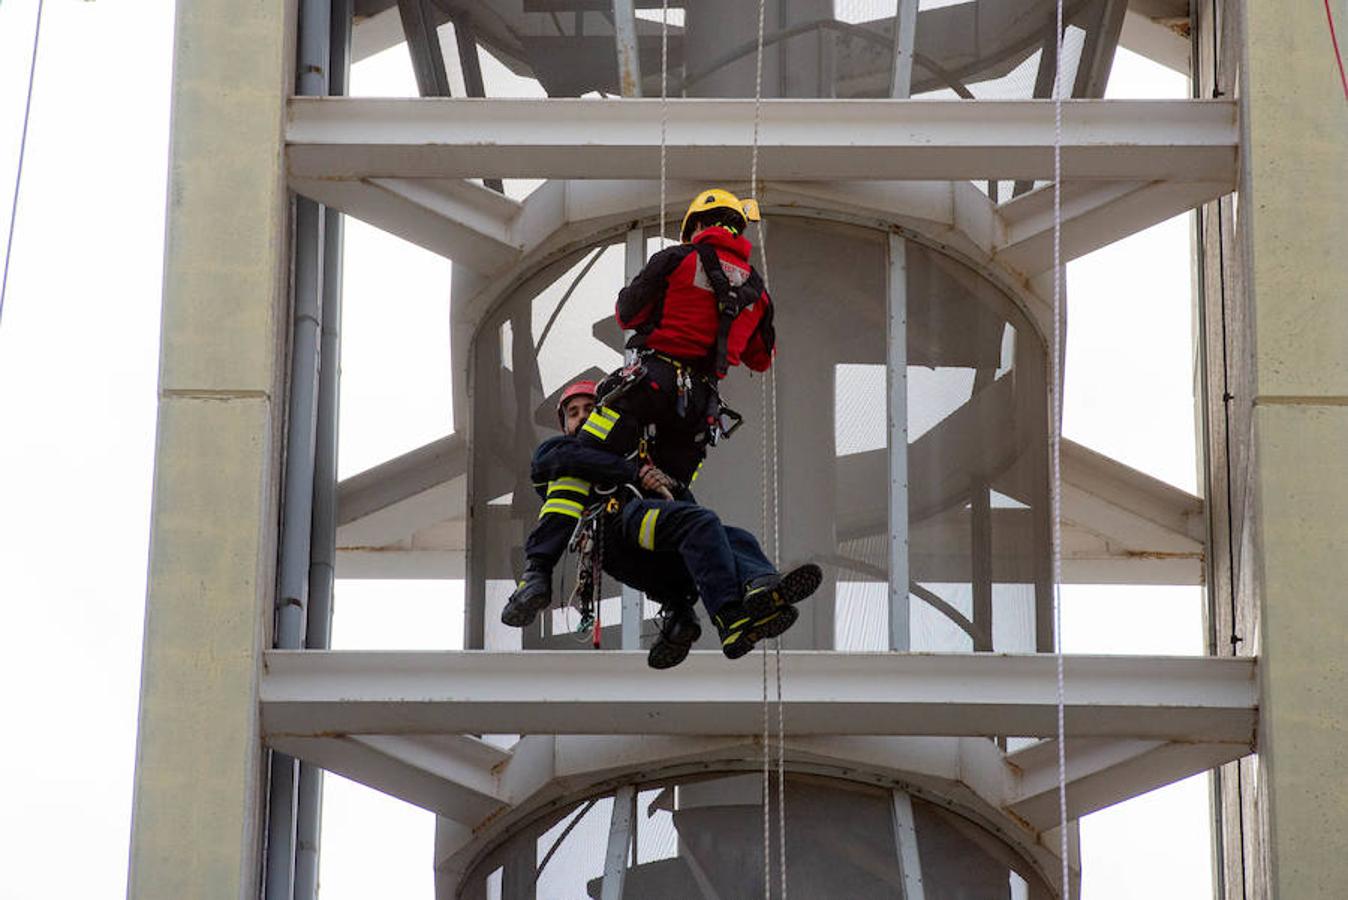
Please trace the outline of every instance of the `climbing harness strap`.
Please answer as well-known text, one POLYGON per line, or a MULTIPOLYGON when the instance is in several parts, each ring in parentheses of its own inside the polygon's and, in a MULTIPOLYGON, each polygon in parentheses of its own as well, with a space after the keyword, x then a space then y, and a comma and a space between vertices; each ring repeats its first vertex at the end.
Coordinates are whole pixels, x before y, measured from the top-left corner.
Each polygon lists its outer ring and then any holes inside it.
MULTIPOLYGON (((718 382, 686 362, 648 348, 639 351, 635 359, 604 381, 600 386, 596 410, 602 410, 611 418, 618 414, 611 408, 614 402, 638 385, 646 382, 651 374, 648 362, 655 358, 675 369, 676 413, 679 418, 687 418, 689 397, 694 392, 695 382, 705 388, 708 397, 705 409, 697 411, 705 430, 705 441, 710 447, 729 437, 743 424, 743 416, 723 401, 718 382)), ((600 422, 597 426, 606 437, 607 431, 600 422)))
POLYGON ((704 243, 694 244, 702 268, 716 298, 718 314, 718 326, 715 344, 710 355, 712 369, 718 378, 724 378, 728 371, 728 341, 730 332, 737 317, 758 299, 749 292, 741 292, 731 284, 722 266, 720 258, 714 248, 704 243))

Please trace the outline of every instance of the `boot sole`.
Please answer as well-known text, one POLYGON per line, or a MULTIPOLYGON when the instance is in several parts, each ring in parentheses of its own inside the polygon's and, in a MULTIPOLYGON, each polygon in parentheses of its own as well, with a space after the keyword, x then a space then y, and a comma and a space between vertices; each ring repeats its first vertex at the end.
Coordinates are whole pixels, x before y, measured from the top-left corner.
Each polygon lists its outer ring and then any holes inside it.
POLYGON ((701 627, 696 627, 693 631, 692 637, 685 643, 673 642, 658 634, 648 653, 647 663, 650 667, 658 670, 671 668, 678 665, 686 659, 693 645, 701 636, 701 627))
POLYGON ((652 669, 661 670, 677 666, 688 657, 692 644, 674 644, 666 642, 658 642, 653 645, 648 653, 647 663, 652 669))
POLYGON ((823 577, 821 567, 812 563, 808 563, 792 570, 782 576, 779 582, 773 589, 745 598, 744 603, 749 613, 757 618, 762 618, 781 608, 798 603, 812 595, 821 585, 823 577))
POLYGON ((501 614, 501 622, 507 626, 516 627, 526 627, 532 623, 539 612, 551 606, 551 596, 537 597, 534 602, 523 602, 513 607, 510 603, 504 607, 501 614))

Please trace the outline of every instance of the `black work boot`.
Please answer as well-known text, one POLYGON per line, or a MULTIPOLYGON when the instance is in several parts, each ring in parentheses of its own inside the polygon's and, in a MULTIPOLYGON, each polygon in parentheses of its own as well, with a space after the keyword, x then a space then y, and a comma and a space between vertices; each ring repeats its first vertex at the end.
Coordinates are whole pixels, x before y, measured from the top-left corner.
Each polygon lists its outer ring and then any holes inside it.
POLYGON ((731 601, 723 606, 713 618, 718 630, 724 655, 731 659, 740 658, 752 650, 758 641, 779 636, 791 627, 800 615, 793 606, 784 605, 762 617, 754 617, 740 601, 731 601))
POLYGON ((749 613, 758 618, 766 617, 774 610, 800 602, 814 593, 822 582, 822 571, 817 564, 807 563, 788 572, 784 575, 770 574, 750 580, 745 586, 744 604, 749 613))
POLYGON ((531 567, 526 568, 518 585, 507 601, 501 613, 501 620, 504 624, 515 627, 525 627, 533 622, 537 613, 551 605, 551 572, 531 567))
POLYGON ((701 628, 695 611, 691 605, 679 604, 662 604, 656 619, 659 631, 648 653, 648 665, 655 669, 667 669, 684 662, 693 644, 701 637, 701 628))

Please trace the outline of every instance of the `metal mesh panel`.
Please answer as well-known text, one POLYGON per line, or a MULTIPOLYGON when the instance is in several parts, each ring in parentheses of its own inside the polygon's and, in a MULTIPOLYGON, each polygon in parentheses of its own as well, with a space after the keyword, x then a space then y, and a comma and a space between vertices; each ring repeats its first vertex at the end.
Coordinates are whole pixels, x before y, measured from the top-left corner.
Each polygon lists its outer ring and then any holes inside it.
MULTIPOLYGON (((761 896, 763 889, 762 781, 757 773, 718 776, 639 790, 633 832, 627 835, 629 851, 624 868, 623 896, 635 900, 678 900, 761 896)), ((788 775, 785 788, 787 887, 795 897, 883 900, 901 895, 902 883, 894 826, 895 806, 890 790, 817 776, 788 775)), ((601 897, 613 802, 611 795, 579 803, 515 833, 488 854, 463 883, 460 897, 512 900, 601 897)), ((1047 900, 1048 887, 1025 859, 989 831, 949 810, 913 798, 912 807, 923 886, 931 900, 1047 900)), ((775 819, 771 836, 775 876, 777 839, 775 819)))
MULTIPOLYGON (((1047 489, 1043 348, 1014 304, 991 282, 949 257, 910 242, 907 252, 909 487, 912 648, 926 650, 1031 650, 1045 642, 1040 612, 1047 609, 1047 489)), ((885 378, 886 238, 882 232, 828 222, 778 217, 766 229, 780 348, 776 365, 782 566, 813 560, 826 566, 825 585, 801 610, 801 621, 785 636, 788 648, 880 649, 880 626, 888 617, 888 443, 885 378)), ((539 503, 527 479, 531 448, 555 428, 554 399, 567 381, 617 365, 622 338, 612 317, 612 300, 622 282, 618 247, 578 252, 524 286, 479 332, 490 344, 477 350, 474 398, 472 600, 483 609, 490 647, 520 646, 492 624, 522 562, 522 547, 539 503)), ((763 522, 762 380, 736 368, 722 385, 726 401, 747 415, 744 429, 710 452, 696 492, 724 521, 759 533, 770 547, 771 527, 763 522)), ((525 632, 523 647, 577 648, 564 614, 556 613, 525 632)), ((555 573, 555 596, 567 596, 572 568, 563 563, 555 573)), ((605 623, 616 628, 617 599, 604 607, 605 623)), ((703 649, 717 647, 712 629, 705 629, 703 649)))

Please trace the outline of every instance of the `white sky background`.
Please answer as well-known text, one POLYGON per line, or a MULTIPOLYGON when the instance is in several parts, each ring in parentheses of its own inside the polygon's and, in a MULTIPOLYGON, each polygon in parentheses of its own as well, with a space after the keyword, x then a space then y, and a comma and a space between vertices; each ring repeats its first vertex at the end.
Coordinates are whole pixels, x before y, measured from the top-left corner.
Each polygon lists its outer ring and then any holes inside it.
MULTIPOLYGON (((8 737, 0 746, 4 782, 0 837, 6 860, 0 898, 121 898, 125 883, 152 467, 173 4, 167 0, 47 0, 8 296, 0 325, 0 633, 6 640, 0 668, 8 737)), ((1066 435, 1188 490, 1195 488, 1187 216, 1179 218, 1071 265, 1066 435)), ((341 469, 347 475, 444 434, 451 412, 445 353, 449 263, 348 219, 341 469)), ((1085 900, 1210 896, 1206 779, 1200 776, 1087 818, 1083 824, 1085 900)), ((329 778, 325 822, 323 898, 431 897, 432 817, 426 813, 340 779, 329 778)), ((1065 645, 1072 652, 1200 653, 1202 645, 1199 589, 1077 588, 1065 589, 1065 645)), ((333 638, 337 647, 449 647, 460 643, 462 593, 438 583, 341 583, 333 638)), ((0 228, 7 226, 36 0, 0 0, 0 228)), ((1188 96, 1185 80, 1120 50, 1110 93, 1129 97, 1188 96)), ((353 78, 357 93, 411 94, 410 68, 397 52, 360 64, 353 78)), ((489 82, 503 76, 486 57, 489 82)))

